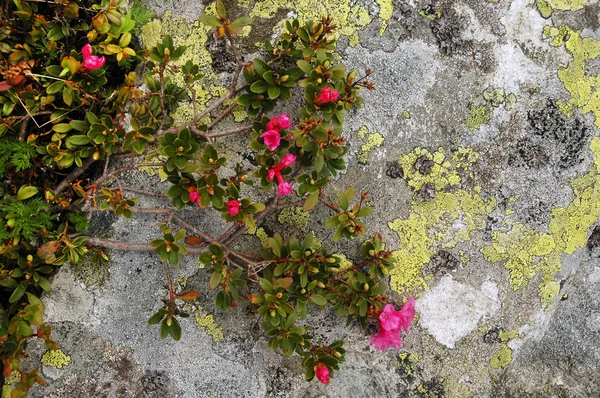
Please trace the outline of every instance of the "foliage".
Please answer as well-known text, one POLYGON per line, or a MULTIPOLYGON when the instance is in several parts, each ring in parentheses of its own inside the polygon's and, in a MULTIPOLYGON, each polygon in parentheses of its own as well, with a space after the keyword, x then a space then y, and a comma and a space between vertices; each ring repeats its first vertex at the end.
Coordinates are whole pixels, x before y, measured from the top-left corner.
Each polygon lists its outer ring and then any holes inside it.
POLYGON ((178 317, 189 316, 180 303, 197 299, 198 291, 176 292, 171 281, 170 266, 177 267, 183 254, 198 254, 199 261, 210 266, 209 289, 217 289, 216 306, 225 311, 242 303, 252 307, 262 319, 272 349, 301 356, 308 381, 314 378, 316 369, 331 376, 344 360, 343 342, 315 343, 306 322, 310 305, 320 309, 330 304, 339 316, 364 327, 378 316, 387 301, 385 278, 393 266, 379 234, 362 244, 362 260, 341 271, 339 258, 324 248, 314 249, 315 236, 307 234, 301 241, 274 233, 267 238, 268 248, 257 257, 231 248, 236 238, 281 205, 278 197, 291 194, 301 199, 306 213, 321 203, 334 212, 325 225, 335 229, 333 241, 356 238, 367 231, 363 219, 373 210, 365 205, 366 191, 352 204, 356 195, 354 186, 337 195, 337 203, 328 203, 324 188, 345 166, 344 155, 349 151, 343 132, 344 114, 362 106, 361 89, 373 90, 372 83, 350 71, 336 58, 336 27, 330 18, 307 22, 289 21, 278 39, 265 43, 266 54, 244 65, 238 53, 235 38, 252 21, 245 15, 231 22, 221 1, 216 1, 216 15, 203 15, 200 20, 215 29, 215 38, 229 39, 237 65, 230 91, 201 113, 197 110, 196 91, 205 76, 194 62, 177 63, 187 50, 167 35, 154 48, 140 50, 132 33, 151 16, 136 0, 127 11, 123 0, 102 0, 96 4, 83 0, 50 3, 31 0, 17 0, 0 11, 0 105, 0 175, 7 179, 0 187, 0 288, 9 298, 0 300, 0 346, 5 375, 16 369, 22 376, 12 395, 21 397, 34 382, 44 383, 34 370, 28 373, 18 367, 26 341, 33 337, 43 338, 49 350, 57 348, 42 317, 41 293, 52 289, 48 277, 64 262, 78 263, 88 254, 95 263, 109 260, 102 248, 133 249, 127 242, 113 242, 85 235, 89 222, 82 211, 109 211, 129 219, 137 213, 169 215, 167 225, 161 226, 162 237, 134 248, 155 252, 165 266, 169 295, 147 323, 160 325, 160 338, 180 339, 182 331, 178 317), (139 199, 130 196, 118 177, 120 173, 148 166, 161 166, 171 185, 165 194, 174 209, 135 209, 139 199), (245 170, 238 164, 226 170, 227 158, 218 153, 214 138, 248 131, 255 170, 245 170), (176 212, 187 206, 214 210, 233 227, 216 239, 183 220, 176 212), (217 132, 218 122, 229 114, 236 104, 246 109, 252 124, 217 132), (279 101, 289 100, 294 90, 301 91, 305 102, 294 117, 269 115, 279 101), (186 98, 193 102, 194 118, 185 126, 175 126, 171 113, 186 98), (253 187, 278 194, 266 203, 256 202, 245 192, 253 187), (115 158, 131 158, 129 167, 111 168, 115 158), (136 82, 135 67, 146 72, 143 90, 136 82), (208 124, 201 123, 219 109, 220 113, 208 124), (149 164, 135 160, 158 158, 162 161, 149 164), (172 234, 173 222, 183 227, 172 234), (227 99, 236 103, 223 106, 227 99), (240 75, 246 81, 238 85, 240 75))

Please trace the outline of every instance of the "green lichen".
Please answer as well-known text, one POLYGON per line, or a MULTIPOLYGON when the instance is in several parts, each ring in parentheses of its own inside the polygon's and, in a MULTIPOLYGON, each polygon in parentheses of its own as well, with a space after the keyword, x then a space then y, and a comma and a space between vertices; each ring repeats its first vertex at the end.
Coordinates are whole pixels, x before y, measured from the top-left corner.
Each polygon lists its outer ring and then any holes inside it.
POLYGON ((212 337, 214 343, 216 343, 224 339, 222 328, 218 326, 212 314, 210 314, 203 316, 200 315, 200 310, 195 313, 195 318, 198 325, 204 329, 206 333, 212 337))
POLYGON ((380 30, 380 36, 382 36, 385 31, 387 27, 387 21, 392 18, 393 12, 393 4, 392 0, 376 0, 380 8, 379 17, 382 23, 380 30))
POLYGON ((367 141, 361 147, 361 151, 357 155, 358 162, 362 164, 367 164, 369 160, 369 155, 372 150, 381 146, 384 141, 384 137, 379 133, 373 133, 367 135, 367 141))
POLYGON ((512 93, 506 94, 504 89, 489 87, 483 92, 483 97, 487 104, 478 106, 473 104, 470 105, 470 115, 466 124, 470 131, 474 131, 475 129, 479 128, 484 124, 489 124, 494 109, 499 107, 504 104, 505 110, 511 110, 516 103, 516 96, 512 93))
POLYGON ((600 127, 600 75, 587 75, 585 66, 587 61, 600 57, 600 41, 594 39, 590 37, 582 38, 579 32, 565 26, 559 28, 546 26, 543 33, 544 38, 552 38, 550 45, 558 47, 564 45, 566 50, 572 55, 573 59, 567 66, 558 70, 558 76, 570 94, 570 98, 565 105, 561 102, 557 103, 561 109, 569 115, 575 107, 579 108, 581 113, 593 113, 595 117, 595 122, 596 126, 600 127))
POLYGON ((44 353, 41 359, 41 363, 46 366, 51 366, 61 370, 65 366, 66 366, 70 363, 71 357, 63 353, 63 351, 59 349, 55 350, 50 350, 44 353))
POLYGON ((417 192, 425 183, 432 183, 436 189, 434 199, 430 201, 414 201, 411 205, 408 218, 395 220, 387 224, 399 237, 399 246, 392 256, 396 266, 391 272, 390 288, 400 293, 415 293, 428 287, 423 270, 438 249, 455 247, 458 243, 468 241, 472 231, 485 229, 487 221, 487 215, 493 211, 496 206, 495 200, 491 199, 486 202, 475 190, 471 192, 464 189, 458 189, 452 192, 446 192, 447 188, 460 186, 461 180, 460 173, 468 173, 467 168, 478 159, 479 154, 469 148, 460 148, 450 157, 446 155, 446 151, 442 148, 433 153, 421 148, 416 148, 411 152, 402 156, 399 161, 405 171, 405 177, 409 186, 417 192), (424 175, 413 168, 414 162, 423 155, 435 162, 429 174, 424 175))
POLYGON ((536 0, 536 4, 539 11, 543 18, 547 19, 548 18, 552 15, 553 11, 552 7, 550 5, 547 1, 543 0, 536 0))
POLYGON ((509 280, 514 290, 525 287, 539 271, 542 275, 542 280, 539 286, 539 296, 543 304, 548 305, 560 290, 560 284, 553 279, 561 267, 562 254, 573 254, 575 250, 585 245, 587 241, 589 228, 595 223, 600 212, 600 138, 596 137, 591 144, 594 160, 588 173, 572 180, 570 184, 573 190, 574 198, 566 208, 556 208, 552 210, 549 226, 550 233, 542 233, 527 227, 520 223, 508 220, 509 231, 503 232, 496 232, 492 234, 492 244, 481 249, 484 256, 488 261, 495 262, 505 261, 505 267, 510 271, 509 280))
POLYGON ((470 104, 470 115, 468 119, 466 124, 468 129, 472 131, 479 128, 484 124, 489 124, 492 114, 492 107, 488 105, 479 105, 470 104))
POLYGON ((333 254, 333 256, 338 258, 339 260, 339 268, 335 271, 333 272, 341 272, 352 267, 353 265, 352 261, 351 261, 343 254, 333 254))
POLYGON ((402 115, 404 119, 409 119, 411 118, 411 114, 406 110, 404 111, 403 111, 402 115))
POLYGON ((549 7, 555 10, 572 10, 572 11, 580 9, 584 7, 586 0, 546 0, 549 7))
POLYGON ((470 166, 478 160, 479 154, 475 151, 469 148, 459 147, 452 156, 448 156, 445 149, 441 147, 433 153, 425 148, 418 147, 409 153, 402 155, 398 162, 404 171, 404 178, 410 188, 417 192, 426 184, 433 184, 436 190, 441 190, 447 187, 459 187, 461 180, 460 174, 465 175, 473 176, 469 170, 470 166), (434 162, 429 173, 423 174, 414 168, 414 166, 418 159, 423 157, 434 162))
POLYGON ((70 270, 74 278, 84 283, 85 286, 94 286, 101 287, 109 276, 109 272, 110 264, 107 262, 102 262, 98 264, 93 264, 89 259, 80 263, 70 264, 70 270))
MULTIPOLYGON (((142 29, 141 38, 145 48, 150 48, 160 41, 165 34, 172 36, 176 45, 186 45, 187 49, 183 56, 174 63, 178 65, 183 65, 189 60, 199 65, 201 72, 205 74, 205 78, 193 85, 196 95, 197 108, 200 113, 205 109, 207 101, 214 97, 218 97, 227 92, 227 88, 222 86, 215 72, 212 68, 212 56, 205 46, 210 28, 199 21, 189 22, 184 19, 173 16, 171 12, 166 12, 160 20, 156 19, 148 23, 142 29)), ((180 105, 172 115, 175 121, 175 125, 182 125, 188 123, 194 117, 193 104, 180 105)), ((178 86, 184 87, 183 78, 180 73, 169 75, 178 86)), ((214 3, 204 9, 207 14, 214 14, 214 3)), ((207 116, 201 122, 207 122, 211 119, 207 116)))
POLYGON ((288 208, 284 208, 280 213, 278 217, 278 221, 282 224, 286 224, 292 226, 296 228, 301 229, 307 226, 310 221, 310 214, 302 210, 302 208, 293 208, 295 209, 288 208))
MULTIPOLYGON (((350 44, 354 45, 358 44, 358 31, 363 30, 372 20, 366 8, 362 6, 354 4, 353 0, 324 0, 317 2, 306 0, 260 0, 255 2, 249 13, 250 17, 255 18, 273 18, 279 9, 293 10, 298 15, 298 19, 302 22, 309 20, 318 20, 324 15, 328 15, 332 17, 339 29, 340 34, 350 37, 350 44)), ((273 27, 274 32, 284 26, 284 21, 281 21, 273 27)), ((250 3, 242 2, 247 8, 250 3)))
POLYGON ((502 344, 501 348, 493 354, 490 360, 490 367, 494 369, 503 368, 509 365, 512 360, 512 351, 506 344, 502 344))
POLYGON ((512 339, 517 338, 519 335, 518 330, 514 330, 506 332, 504 330, 500 330, 499 333, 499 337, 502 342, 507 342, 512 339))

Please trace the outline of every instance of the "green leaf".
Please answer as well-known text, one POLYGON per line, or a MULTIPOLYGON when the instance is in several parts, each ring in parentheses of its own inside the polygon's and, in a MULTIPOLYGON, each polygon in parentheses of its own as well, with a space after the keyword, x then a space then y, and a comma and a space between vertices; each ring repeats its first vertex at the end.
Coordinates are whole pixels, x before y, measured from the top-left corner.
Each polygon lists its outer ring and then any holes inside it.
POLYGON ((60 92, 63 88, 65 84, 65 82, 63 81, 56 81, 48 86, 46 90, 46 93, 49 94, 54 94, 60 92))
POLYGON ((338 215, 335 215, 326 220, 325 225, 326 228, 331 228, 335 227, 339 225, 339 222, 338 215))
POLYGON ((65 123, 60 123, 58 124, 53 125, 52 130, 59 133, 64 133, 68 132, 74 128, 69 124, 65 123))
POLYGON ((216 3, 216 12, 218 16, 222 18, 226 18, 226 10, 222 0, 217 0, 216 3))
POLYGON ((17 199, 18 201, 22 201, 27 199, 33 196, 39 192, 38 188, 31 186, 21 186, 17 194, 17 199))
POLYGON ((212 15, 210 15, 204 14, 199 17, 199 20, 206 25, 210 27, 215 27, 220 26, 220 22, 218 18, 212 15))
POLYGON ((371 207, 364 207, 360 209, 357 214, 357 217, 365 217, 371 214, 373 210, 371 207))
POLYGON ((316 304, 322 306, 327 304, 327 300, 322 296, 320 295, 312 295, 310 298, 311 301, 316 304))
POLYGON ((72 135, 74 136, 69 136, 66 141, 67 145, 82 146, 87 144, 92 141, 88 136, 84 135, 72 135))
POLYGON ((316 191, 309 195, 308 196, 304 203, 302 208, 304 212, 308 212, 314 208, 318 202, 319 195, 319 191, 316 191))
POLYGON ((313 69, 311 64, 303 60, 298 60, 297 63, 298 67, 307 75, 311 73, 313 69))
POLYGON ((254 68, 258 75, 262 76, 263 74, 271 69, 268 64, 267 64, 262 60, 256 57, 253 61, 254 68))
POLYGON ((280 88, 276 86, 270 86, 268 89, 268 94, 270 99, 274 99, 278 98, 281 92, 280 88))
POLYGON ((262 290, 266 292, 272 292, 273 288, 272 284, 267 279, 263 278, 262 277, 259 281, 259 284, 262 290))
POLYGON ((250 86, 250 90, 254 93, 262 93, 268 90, 270 86, 269 85, 268 83, 263 80, 257 80, 250 86))
POLYGON ((216 271, 212 273, 211 276, 209 283, 209 289, 214 289, 219 286, 223 278, 223 276, 221 272, 220 271, 216 271))
POLYGON ((172 337, 175 341, 179 341, 181 337, 182 331, 181 327, 177 319, 173 318, 172 323, 170 327, 170 333, 172 337))
POLYGON ((19 284, 15 289, 9 299, 9 300, 10 303, 14 303, 18 301, 25 293, 26 289, 24 288, 19 284))
POLYGON ((156 324, 157 324, 163 319, 166 312, 164 308, 162 308, 160 309, 148 319, 147 323, 151 325, 156 324))
POLYGON ((170 329, 170 328, 167 324, 167 322, 165 318, 161 323, 160 332, 160 336, 163 340, 165 338, 169 335, 170 329))

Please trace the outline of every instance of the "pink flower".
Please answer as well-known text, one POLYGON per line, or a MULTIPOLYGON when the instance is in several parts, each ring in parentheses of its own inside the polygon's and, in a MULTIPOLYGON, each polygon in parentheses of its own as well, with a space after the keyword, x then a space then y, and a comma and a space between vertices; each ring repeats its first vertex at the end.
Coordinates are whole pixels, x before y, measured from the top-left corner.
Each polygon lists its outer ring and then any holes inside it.
POLYGON ((414 297, 410 297, 403 306, 400 311, 396 311, 392 304, 387 304, 384 308, 383 312, 379 315, 379 322, 380 330, 376 335, 372 336, 371 343, 377 350, 384 350, 391 346, 398 349, 403 343, 400 332, 401 329, 407 331, 414 317, 415 313, 414 305, 415 301, 414 297))
POLYGON ((267 171, 267 178, 269 181, 273 181, 273 178, 274 180, 276 174, 279 173, 279 172, 272 168, 267 171))
POLYGON ((92 47, 88 42, 82 49, 82 55, 84 59, 83 66, 85 66, 88 70, 92 70, 100 68, 105 64, 105 56, 99 57, 92 55, 92 47))
POLYGON ((279 132, 274 129, 270 129, 268 130, 259 136, 264 139, 264 142, 267 146, 269 151, 274 151, 279 147, 281 140, 281 138, 279 132))
POLYGON ((291 127, 292 125, 289 116, 286 114, 282 114, 278 116, 271 118, 271 119, 266 125, 267 130, 274 130, 278 132, 282 129, 287 129, 291 127))
POLYGON ((196 202, 199 200, 200 196, 198 192, 196 191, 191 191, 190 193, 189 191, 188 199, 192 202, 196 202))
POLYGON ((226 205, 227 210, 232 217, 235 217, 240 211, 240 202, 236 200, 232 199, 227 202, 226 205))
POLYGON ((399 348, 403 345, 403 341, 400 335, 399 330, 389 331, 381 328, 377 334, 371 337, 371 344, 375 349, 380 350, 384 350, 391 346, 395 348, 399 348))
POLYGON ((284 196, 289 194, 293 194, 295 192, 294 191, 290 183, 284 181, 278 185, 278 194, 277 192, 278 197, 284 196))
POLYGON ((324 384, 328 384, 330 380, 329 375, 329 370, 327 366, 321 362, 318 362, 315 366, 315 374, 318 380, 322 382, 324 384))
POLYGON ((279 167, 283 168, 292 166, 295 162, 296 160, 296 156, 292 154, 288 153, 282 159, 279 165, 279 167))
POLYGON ((338 92, 328 87, 324 87, 321 91, 315 98, 314 100, 314 104, 319 105, 330 102, 334 102, 338 100, 339 94, 338 92))

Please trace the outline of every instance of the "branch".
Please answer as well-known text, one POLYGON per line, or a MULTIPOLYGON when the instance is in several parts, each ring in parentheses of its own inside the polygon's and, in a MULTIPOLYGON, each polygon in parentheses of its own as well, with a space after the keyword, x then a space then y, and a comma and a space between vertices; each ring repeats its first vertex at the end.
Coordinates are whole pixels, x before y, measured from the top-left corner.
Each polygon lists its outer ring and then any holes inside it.
POLYGON ((214 131, 208 134, 208 137, 212 138, 236 134, 241 133, 252 130, 253 127, 250 123, 249 125, 245 125, 227 130, 219 131, 214 131))
MULTIPOLYGON (((123 251, 138 252, 153 252, 155 248, 149 244, 119 242, 115 241, 106 240, 101 238, 87 236, 86 241, 87 245, 104 248, 123 251)), ((203 253, 205 250, 201 247, 194 247, 183 245, 188 249, 188 254, 193 255, 197 255, 203 253)))
POLYGON ((54 193, 56 195, 60 194, 63 190, 67 188, 71 182, 72 182, 87 170, 95 161, 92 156, 83 162, 82 166, 75 169, 64 179, 60 182, 58 186, 55 188, 54 193))

